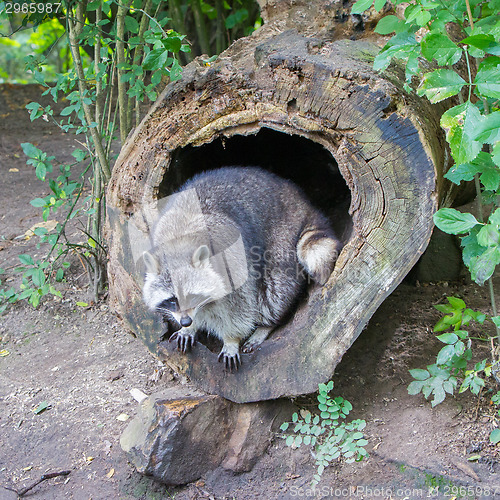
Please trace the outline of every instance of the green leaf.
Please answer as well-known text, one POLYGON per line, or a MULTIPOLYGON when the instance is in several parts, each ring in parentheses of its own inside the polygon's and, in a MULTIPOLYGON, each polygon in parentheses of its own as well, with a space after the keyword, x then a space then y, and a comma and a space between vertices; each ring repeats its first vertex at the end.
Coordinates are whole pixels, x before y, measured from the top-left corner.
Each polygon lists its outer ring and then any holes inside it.
POLYGON ((425 382, 423 382, 420 380, 415 380, 409 384, 408 387, 408 394, 411 396, 415 396, 421 392, 425 382))
POLYGON ((395 32, 400 26, 404 25, 404 21, 401 20, 394 15, 389 15, 384 17, 378 22, 376 27, 374 31, 379 34, 386 35, 395 32))
POLYGON ((446 69, 437 69, 424 75, 422 82, 417 90, 417 94, 420 96, 425 95, 432 103, 436 103, 454 95, 458 94, 466 83, 464 79, 454 71, 446 69))
POLYGON ((131 16, 126 15, 124 19, 126 29, 130 32, 135 34, 139 32, 139 24, 137 20, 131 16))
POLYGON ((371 7, 373 3, 373 0, 357 0, 354 4, 351 10, 351 14, 360 14, 362 13, 371 7))
POLYGON ((455 353, 455 349, 453 345, 447 345, 440 350, 436 359, 436 364, 441 365, 443 365, 450 361, 452 357, 453 357, 455 353))
POLYGON ((182 44, 182 39, 178 36, 171 36, 166 39, 163 40, 163 44, 165 48, 166 49, 173 53, 177 53, 180 49, 182 44))
POLYGON ((498 110, 493 112, 488 115, 484 116, 478 125, 473 136, 474 139, 485 143, 492 144, 500 140, 500 110, 498 110))
POLYGON ((477 395, 479 392, 481 388, 485 386, 485 382, 484 379, 480 378, 481 377, 474 376, 471 381, 470 385, 470 389, 472 393, 477 395))
POLYGON ((457 46, 448 36, 438 33, 428 33, 421 42, 422 55, 429 61, 435 59, 438 65, 443 66, 454 65, 461 57, 462 53, 462 49, 457 46))
POLYGON ((478 35, 473 35, 466 38, 460 42, 477 48, 486 53, 496 55, 500 55, 500 45, 495 41, 495 37, 492 35, 480 34, 476 34, 478 35))
POLYGON ((490 442, 493 444, 498 444, 496 443, 500 442, 500 430, 499 428, 495 428, 490 434, 490 438, 489 436, 490 442))
POLYGON ((414 378, 418 381, 423 381, 429 378, 430 376, 429 372, 427 370, 421 369, 413 369, 409 370, 409 372, 413 378, 414 378))
POLYGON ((459 185, 461 181, 469 181, 473 180, 474 176, 479 170, 477 166, 476 167, 472 161, 471 162, 458 165, 456 164, 452 166, 444 176, 446 178, 455 184, 459 185))
POLYGON ((480 174, 480 180, 485 188, 490 191, 496 191, 500 185, 500 170, 493 162, 492 155, 481 150, 474 160, 460 165, 454 165, 444 176, 458 185, 462 180, 469 181, 473 179, 475 174, 480 174))
POLYGON ((461 299, 457 297, 451 296, 450 297, 446 297, 450 305, 456 310, 461 310, 466 308, 466 303, 461 299))
POLYGON ((175 81, 179 80, 182 76, 182 68, 177 59, 174 59, 174 60, 170 69, 170 77, 171 81, 175 81))
POLYGON ((454 317, 453 316, 449 316, 447 315, 442 318, 438 321, 434 327, 433 331, 436 332, 448 330, 450 327, 454 325, 455 321, 454 317))
POLYGON ((473 259, 479 257, 485 251, 484 247, 480 246, 477 241, 477 235, 479 231, 479 226, 472 229, 469 235, 461 238, 461 245, 463 248, 463 260, 465 265, 470 269, 471 263, 473 259))
POLYGON ((47 168, 44 162, 38 162, 36 167, 35 169, 35 173, 38 179, 42 180, 40 181, 45 181, 46 176, 47 172, 47 168))
POLYGON ((21 146, 25 155, 31 158, 39 158, 42 152, 40 149, 36 148, 33 144, 29 143, 21 143, 21 146))
POLYGON ((168 50, 162 49, 152 49, 147 55, 143 62, 143 68, 146 70, 151 71, 165 68, 166 63, 168 56, 168 50))
POLYGON ((249 14, 247 9, 242 8, 237 10, 228 16, 225 21, 225 26, 227 29, 231 29, 242 23, 247 19, 248 19, 249 14))
POLYGON ((496 166, 500 167, 500 139, 494 146, 491 152, 493 162, 494 162, 496 166))
POLYGON ((37 415, 49 408, 49 405, 47 401, 44 401, 40 403, 33 412, 37 415))
POLYGON ((433 306, 434 308, 443 313, 451 313, 455 311, 455 309, 449 304, 437 304, 433 306))
POLYGON ((471 273, 471 277, 477 284, 481 285, 488 279, 491 277, 495 269, 496 265, 500 263, 500 247, 489 247, 480 256, 472 258, 469 267, 471 273))
POLYGON ((490 216, 488 220, 489 220, 489 223, 496 226, 500 226, 500 208, 497 208, 490 216))
POLYGON ((33 121, 38 118, 44 114, 44 109, 39 103, 33 102, 31 102, 26 105, 26 109, 30 110, 30 121, 33 121))
POLYGON ((500 184, 500 169, 493 165, 492 164, 492 168, 488 168, 480 175, 480 180, 486 190, 491 191, 495 191, 499 188, 500 184))
POLYGON ((434 213, 433 219, 436 226, 441 230, 449 234, 462 234, 469 231, 479 223, 473 215, 469 213, 463 213, 451 208, 443 208, 434 213))
POLYGON ((30 204, 35 207, 43 207, 46 205, 46 201, 44 199, 40 198, 36 198, 36 199, 30 201, 30 204))
POLYGON ((87 156, 87 152, 80 149, 76 149, 72 152, 72 156, 76 159, 77 162, 82 162, 87 156))
POLYGON ((449 344, 455 344, 458 340, 458 336, 454 333, 445 333, 443 334, 437 336, 437 337, 442 343, 449 344))
POLYGON ((103 0, 95 0, 89 2, 86 8, 87 11, 95 11, 101 5, 102 1, 103 0))
POLYGON ((399 33, 392 37, 375 58, 373 65, 373 69, 377 71, 382 71, 388 68, 392 58, 397 58, 404 59, 409 57, 418 46, 414 34, 409 34, 405 32, 403 33, 399 33))
POLYGON ((500 245, 500 233, 498 229, 495 225, 487 224, 481 228, 477 236, 477 240, 480 245, 484 247, 494 247, 500 245))
POLYGON ((475 133, 482 120, 481 114, 476 106, 469 101, 465 103, 454 107, 446 111, 442 116, 440 121, 441 125, 446 131, 446 139, 450 145, 453 158, 457 164, 461 164, 469 162, 475 159, 481 150, 483 146, 482 142, 474 140, 475 133))
POLYGON ((32 280, 35 286, 39 288, 43 286, 45 284, 46 278, 43 269, 37 268, 39 269, 35 269, 32 275, 32 280))
POLYGON ((33 259, 30 255, 26 254, 19 254, 18 257, 22 264, 30 266, 33 265, 35 265, 35 263, 33 259))
POLYGON ((477 85, 478 92, 483 96, 496 98, 500 98, 500 65, 496 66, 497 67, 482 69, 484 68, 479 69, 473 82, 477 85))

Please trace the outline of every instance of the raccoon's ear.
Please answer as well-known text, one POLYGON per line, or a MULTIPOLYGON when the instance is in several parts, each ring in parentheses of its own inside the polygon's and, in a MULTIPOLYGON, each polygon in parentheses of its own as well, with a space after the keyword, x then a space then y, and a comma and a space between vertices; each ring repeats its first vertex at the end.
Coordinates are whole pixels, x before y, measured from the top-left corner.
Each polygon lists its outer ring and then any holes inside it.
POLYGON ((149 273, 159 274, 160 270, 160 266, 158 260, 154 255, 147 251, 144 251, 143 256, 144 262, 146 266, 146 271, 149 273))
POLYGON ((209 266, 210 252, 208 246, 204 245, 198 247, 193 254, 192 259, 192 263, 193 267, 198 268, 205 268, 209 266))

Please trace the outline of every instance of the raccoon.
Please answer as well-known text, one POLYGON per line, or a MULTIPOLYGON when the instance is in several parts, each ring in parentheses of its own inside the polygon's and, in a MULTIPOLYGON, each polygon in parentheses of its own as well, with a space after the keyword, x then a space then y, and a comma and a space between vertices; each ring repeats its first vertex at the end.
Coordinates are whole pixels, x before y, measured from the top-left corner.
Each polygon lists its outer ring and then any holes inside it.
POLYGON ((143 255, 146 269, 142 298, 150 310, 162 314, 169 321, 175 320, 182 328, 170 337, 184 353, 190 350, 196 342, 197 331, 203 330, 221 339, 223 346, 218 358, 228 371, 237 370, 241 363, 240 344, 244 341, 243 352, 250 352, 262 343, 273 329, 282 323, 291 310, 310 278, 322 285, 328 280, 342 246, 326 219, 307 199, 301 190, 293 183, 258 167, 224 167, 198 174, 190 180, 175 194, 169 197, 152 232, 153 249, 143 255))

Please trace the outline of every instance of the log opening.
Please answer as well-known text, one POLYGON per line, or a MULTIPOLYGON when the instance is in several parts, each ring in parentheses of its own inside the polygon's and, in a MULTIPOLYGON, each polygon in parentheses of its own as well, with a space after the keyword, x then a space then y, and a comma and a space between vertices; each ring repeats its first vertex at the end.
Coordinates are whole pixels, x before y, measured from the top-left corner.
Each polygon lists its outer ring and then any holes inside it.
MULTIPOLYGON (((170 163, 158 188, 158 199, 160 200, 176 191, 189 179, 198 173, 227 166, 258 166, 292 181, 302 189, 310 201, 328 217, 335 232, 345 245, 352 234, 353 228, 352 218, 349 212, 351 201, 351 192, 339 169, 337 162, 330 151, 312 139, 288 134, 264 127, 257 132, 247 135, 237 135, 217 137, 211 142, 199 146, 188 145, 172 151, 170 163)), ((215 354, 220 352, 222 344, 219 340, 200 331, 197 340, 215 354)), ((308 308, 307 302, 310 296, 304 295, 300 298, 298 310, 308 308)), ((289 318, 292 318, 297 310, 291 310, 289 318)), ((170 329, 168 334, 174 333, 170 329)))

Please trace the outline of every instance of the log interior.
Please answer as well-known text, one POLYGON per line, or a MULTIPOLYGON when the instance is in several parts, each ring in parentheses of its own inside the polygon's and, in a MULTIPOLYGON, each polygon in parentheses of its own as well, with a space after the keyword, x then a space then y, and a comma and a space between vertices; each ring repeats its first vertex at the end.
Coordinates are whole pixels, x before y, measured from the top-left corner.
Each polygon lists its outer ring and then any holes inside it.
POLYGON ((159 198, 169 195, 176 190, 187 180, 197 173, 225 166, 259 166, 293 182, 300 186, 313 204, 329 217, 332 226, 339 238, 346 242, 352 231, 352 219, 348 212, 351 201, 351 193, 339 170, 338 165, 331 153, 320 144, 314 141, 298 135, 290 135, 267 128, 262 128, 254 135, 235 135, 229 138, 221 137, 201 146, 188 145, 173 151, 171 162, 159 187, 159 198))

